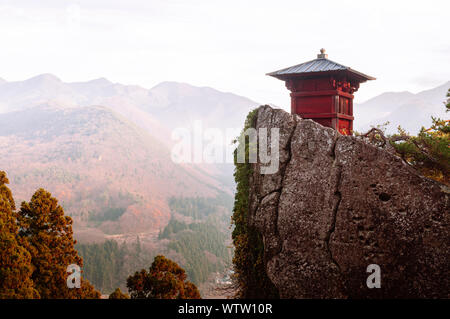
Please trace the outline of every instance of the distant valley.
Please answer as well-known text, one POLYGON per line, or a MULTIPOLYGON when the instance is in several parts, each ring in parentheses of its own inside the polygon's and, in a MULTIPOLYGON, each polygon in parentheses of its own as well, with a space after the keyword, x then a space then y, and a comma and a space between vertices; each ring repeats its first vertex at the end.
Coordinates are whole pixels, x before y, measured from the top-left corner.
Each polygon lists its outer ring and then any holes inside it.
POLYGON ((199 88, 180 83, 164 82, 149 90, 140 87, 115 84, 103 79, 77 83, 65 83, 51 74, 44 74, 24 81, 0 83, 0 156, 2 168, 7 171, 12 182, 12 188, 21 200, 27 199, 37 187, 45 187, 60 199, 69 214, 75 218, 77 233, 82 241, 102 239, 100 235, 134 233, 158 230, 168 222, 170 215, 166 200, 173 196, 196 197, 214 197, 221 191, 231 194, 233 190, 229 165, 175 165, 170 159, 171 130, 176 127, 188 127, 197 119, 201 119, 206 127, 240 127, 243 118, 257 103, 242 97, 208 88, 199 88), (108 219, 108 211, 115 215, 114 220, 108 219), (100 222, 98 215, 103 215, 104 220, 100 222))

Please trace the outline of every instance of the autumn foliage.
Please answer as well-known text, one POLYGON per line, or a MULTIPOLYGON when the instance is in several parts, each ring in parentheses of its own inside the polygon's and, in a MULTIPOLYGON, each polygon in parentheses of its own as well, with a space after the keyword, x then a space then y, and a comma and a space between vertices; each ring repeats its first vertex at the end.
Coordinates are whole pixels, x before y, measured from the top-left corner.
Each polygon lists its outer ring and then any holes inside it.
POLYGON ((112 292, 109 296, 109 299, 130 299, 129 295, 124 293, 119 289, 121 288, 116 288, 113 293, 112 292))
POLYGON ((31 255, 23 246, 21 240, 18 236, 18 225, 15 211, 15 204, 10 189, 6 186, 9 182, 6 176, 5 172, 0 171, 0 299, 38 298, 39 295, 31 279, 31 275, 33 272, 33 267, 31 263, 31 255))
POLYGON ((100 294, 89 282, 81 280, 81 288, 71 289, 67 287, 67 266, 74 263, 82 268, 82 259, 74 248, 75 242, 73 238, 72 221, 70 217, 64 216, 64 212, 56 199, 52 197, 50 193, 42 189, 36 191, 30 202, 23 202, 19 211, 15 213, 15 204, 10 190, 5 186, 9 182, 4 172, 0 172, 0 298, 62 298, 67 299, 100 298, 100 294))
POLYGON ((127 286, 132 299, 201 299, 200 294, 196 286, 192 283, 186 280, 187 278, 184 270, 178 264, 163 256, 161 255, 155 257, 154 261, 148 271, 143 269, 127 279, 127 286))
MULTIPOLYGON (((74 247, 76 243, 73 237, 72 222, 71 217, 65 215, 63 209, 49 192, 41 188, 36 191, 29 202, 23 202, 17 212, 11 190, 6 186, 9 182, 4 171, 0 171, 0 299, 73 299, 100 298, 101 295, 88 281, 81 279, 81 288, 68 288, 67 281, 68 276, 67 267, 73 264, 83 267, 83 261, 74 247)), ((201 298, 197 287, 187 279, 186 271, 172 261, 162 256, 157 256, 151 266, 148 272, 143 269, 128 278, 127 283, 132 298, 183 299, 197 299, 201 298)), ((112 299, 129 299, 130 297, 118 288, 108 297, 112 299)))

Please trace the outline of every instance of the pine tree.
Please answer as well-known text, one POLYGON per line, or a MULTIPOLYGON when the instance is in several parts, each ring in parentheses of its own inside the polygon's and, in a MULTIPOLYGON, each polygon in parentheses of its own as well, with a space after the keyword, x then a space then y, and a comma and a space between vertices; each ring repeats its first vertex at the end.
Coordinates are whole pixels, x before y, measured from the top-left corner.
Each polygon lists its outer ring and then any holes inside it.
MULTIPOLYGON (((450 121, 432 117, 432 126, 428 128, 422 127, 417 136, 409 136, 400 126, 398 129, 398 134, 389 137, 389 141, 399 155, 409 164, 419 171, 423 175, 445 184, 450 185, 450 121)), ((446 111, 450 110, 450 89, 448 90, 446 104, 446 111)))
POLYGON ((35 268, 32 275, 32 279, 37 290, 42 298, 68 298, 72 299, 77 298, 100 298, 100 293, 96 291, 90 283, 86 281, 82 281, 81 288, 68 288, 66 280, 68 275, 66 271, 69 265, 75 264, 82 268, 82 259, 74 248, 75 240, 73 239, 72 220, 69 216, 64 216, 63 208, 59 205, 57 200, 51 196, 51 194, 43 189, 38 189, 32 197, 30 202, 23 202, 19 214, 19 219, 21 228, 18 234, 23 238, 27 248, 31 252, 32 262, 35 268))
POLYGON ((112 292, 109 296, 109 299, 130 299, 129 295, 124 293, 119 289, 121 288, 116 288, 113 293, 112 292))
POLYGON ((15 213, 15 204, 10 189, 5 185, 9 183, 5 172, 0 171, 0 299, 39 298, 39 295, 33 286, 33 282, 31 279, 33 268, 31 264, 31 255, 21 244, 17 237, 18 231, 17 221, 15 213))
POLYGON ((160 255, 155 257, 154 261, 151 266, 148 273, 144 268, 140 272, 136 272, 133 276, 128 277, 127 282, 127 286, 132 299, 201 299, 200 294, 196 286, 192 283, 186 280, 187 277, 184 270, 179 265, 164 256, 160 255))

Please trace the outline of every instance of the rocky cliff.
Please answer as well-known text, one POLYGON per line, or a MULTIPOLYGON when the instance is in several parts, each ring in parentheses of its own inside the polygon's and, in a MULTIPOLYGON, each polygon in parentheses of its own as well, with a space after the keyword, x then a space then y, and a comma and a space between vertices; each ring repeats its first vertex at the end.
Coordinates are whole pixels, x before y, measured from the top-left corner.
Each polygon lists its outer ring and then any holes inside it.
POLYGON ((332 129, 324 127, 316 123, 268 106, 262 106, 257 110, 256 128, 280 128, 280 169, 274 174, 260 174, 261 163, 251 164, 253 173, 250 178, 250 204, 248 222, 262 234, 267 275, 277 288, 282 298, 398 298, 449 297, 450 286, 449 221, 449 189, 443 185, 423 177, 392 153, 368 144, 359 138, 341 135, 332 129), (381 288, 368 288, 366 281, 370 274, 366 271, 369 264, 379 264, 381 272, 381 288))

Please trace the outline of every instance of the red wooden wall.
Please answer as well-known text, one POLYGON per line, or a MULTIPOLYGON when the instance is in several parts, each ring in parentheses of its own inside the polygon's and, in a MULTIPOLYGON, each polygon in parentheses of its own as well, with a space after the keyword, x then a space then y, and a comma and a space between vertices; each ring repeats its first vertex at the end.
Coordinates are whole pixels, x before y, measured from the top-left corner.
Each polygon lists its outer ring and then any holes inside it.
POLYGON ((352 93, 357 90, 358 86, 350 79, 341 75, 330 75, 313 78, 293 78, 286 81, 286 85, 291 92, 291 113, 300 115, 303 118, 311 119, 325 126, 333 128, 344 134, 351 134, 353 127, 353 97, 352 93))

